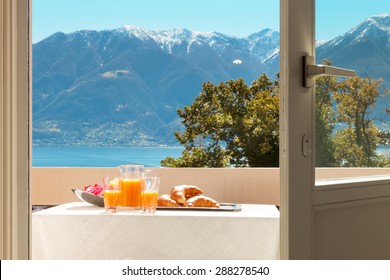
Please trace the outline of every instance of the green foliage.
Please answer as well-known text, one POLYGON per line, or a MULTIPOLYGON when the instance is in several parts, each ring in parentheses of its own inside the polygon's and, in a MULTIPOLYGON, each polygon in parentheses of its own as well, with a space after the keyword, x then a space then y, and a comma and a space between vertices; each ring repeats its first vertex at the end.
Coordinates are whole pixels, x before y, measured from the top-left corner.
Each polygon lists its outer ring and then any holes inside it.
MULTIPOLYGON (((247 166, 256 167, 279 167, 279 89, 278 80, 272 82, 264 73, 248 87, 242 79, 232 80, 215 85, 209 82, 203 84, 202 90, 191 105, 177 110, 185 129, 185 132, 175 132, 175 136, 185 148, 181 157, 177 158, 168 157, 161 161, 161 165, 167 167, 226 167, 230 166, 241 167, 247 166)), ((382 81, 371 78, 363 78, 356 76, 341 82, 337 81, 335 77, 323 76, 316 79, 315 117, 316 121, 316 166, 375 167, 390 166, 390 159, 385 156, 379 156, 376 152, 377 145, 389 143, 389 132, 378 130, 369 116, 378 98, 382 81), (343 128, 335 131, 335 123, 342 124, 343 128), (336 102, 338 111, 333 110, 336 102)), ((323 64, 331 65, 330 61, 324 59, 323 64)), ((389 94, 386 89, 383 94, 389 94)))
POLYGON ((229 163, 229 157, 228 153, 219 146, 215 146, 214 148, 206 149, 199 147, 191 147, 187 149, 182 152, 182 156, 176 159, 171 157, 166 158, 161 162, 162 166, 169 167, 228 167, 229 163))
MULTIPOLYGON (((333 76, 323 76, 316 79, 315 122, 316 120, 316 167, 328 167, 335 166, 334 145, 332 137, 332 133, 334 128, 335 117, 335 113, 332 106, 332 94, 338 90, 338 84, 336 78, 333 76)), ((331 62, 327 60, 323 60, 323 64, 327 65, 331 65, 331 62)))
POLYGON ((389 145, 390 143, 390 131, 379 131, 378 134, 379 140, 379 144, 385 145, 389 145))
POLYGON ((178 109, 178 113, 185 128, 185 132, 176 132, 175 136, 186 149, 179 159, 167 158, 160 163, 167 167, 219 167, 234 166, 238 167, 249 166, 278 166, 279 154, 279 89, 277 81, 272 82, 264 73, 250 86, 246 85, 243 79, 232 80, 216 85, 208 82, 204 84, 201 92, 190 106, 186 106, 182 109, 178 109))
POLYGON ((378 165, 378 158, 376 152, 377 145, 381 139, 378 138, 379 132, 373 122, 369 117, 372 108, 375 106, 377 98, 380 94, 379 89, 381 85, 381 80, 375 80, 372 78, 363 78, 355 76, 339 84, 339 91, 334 94, 334 98, 337 103, 337 116, 336 120, 340 122, 344 122, 348 127, 336 132, 334 138, 335 144, 335 156, 336 160, 340 166, 349 166, 370 167, 378 165))
MULTIPOLYGON (((377 129, 369 115, 376 104, 377 99, 381 94, 380 89, 382 81, 371 78, 363 78, 356 76, 348 79, 342 82, 337 82, 336 78, 331 76, 325 76, 316 78, 316 166, 372 167, 390 166, 390 160, 384 156, 377 155, 376 150, 378 144, 384 144, 388 143, 387 139, 388 133, 377 129), (345 127, 334 132, 334 124, 337 123, 345 127), (333 100, 337 105, 337 113, 333 108, 333 100)), ((331 65, 330 61, 324 60, 322 64, 331 65)), ((382 95, 388 94, 387 88, 382 95)))

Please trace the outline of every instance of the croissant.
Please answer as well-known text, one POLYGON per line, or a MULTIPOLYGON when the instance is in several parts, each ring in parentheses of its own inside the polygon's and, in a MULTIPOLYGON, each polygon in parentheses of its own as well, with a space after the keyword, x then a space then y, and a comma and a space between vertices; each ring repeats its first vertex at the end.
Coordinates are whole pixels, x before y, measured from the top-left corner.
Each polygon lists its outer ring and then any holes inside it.
POLYGON ((180 205, 179 203, 171 198, 169 194, 162 194, 158 199, 157 204, 158 206, 173 207, 179 207, 180 205))
POLYGON ((183 205, 186 207, 215 207, 219 208, 220 206, 220 204, 218 202, 211 198, 203 195, 197 195, 199 196, 195 196, 187 200, 185 204, 183 205))
POLYGON ((199 195, 203 193, 203 190, 195 186, 189 185, 179 185, 181 186, 177 186, 173 187, 170 194, 172 199, 173 199, 178 202, 178 203, 183 204, 187 201, 186 200, 192 197, 199 195))

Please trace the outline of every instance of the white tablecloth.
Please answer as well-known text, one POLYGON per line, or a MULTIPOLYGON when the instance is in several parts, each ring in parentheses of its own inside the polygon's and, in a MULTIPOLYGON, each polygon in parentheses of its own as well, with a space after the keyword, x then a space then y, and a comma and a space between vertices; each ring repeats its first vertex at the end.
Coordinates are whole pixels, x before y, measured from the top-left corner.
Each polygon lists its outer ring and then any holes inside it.
POLYGON ((236 212, 158 210, 155 215, 141 214, 137 211, 112 214, 105 213, 103 208, 95 207, 83 202, 77 202, 62 205, 33 213, 32 218, 32 259, 39 259, 129 259, 166 259, 170 260, 179 259, 185 260, 190 259, 198 260, 207 259, 277 259, 279 255, 279 211, 273 205, 242 205, 242 211, 236 212))

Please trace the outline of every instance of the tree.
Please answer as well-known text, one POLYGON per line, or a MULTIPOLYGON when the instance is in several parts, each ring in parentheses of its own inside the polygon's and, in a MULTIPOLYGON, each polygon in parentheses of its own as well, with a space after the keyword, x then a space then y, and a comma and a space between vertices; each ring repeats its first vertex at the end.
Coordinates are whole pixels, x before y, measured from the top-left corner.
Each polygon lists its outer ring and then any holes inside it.
POLYGON ((340 166, 377 166, 380 161, 383 165, 383 160, 376 154, 376 150, 379 140, 378 136, 379 132, 369 115, 376 102, 377 98, 380 94, 379 88, 380 88, 382 81, 371 78, 363 78, 356 76, 346 80, 340 84, 340 90, 334 94, 334 98, 337 103, 337 121, 344 122, 348 127, 337 131, 334 136, 335 146, 335 158, 340 166))
MULTIPOLYGON (((328 167, 335 166, 334 145, 332 135, 334 129, 335 117, 333 106, 332 94, 338 90, 338 82, 334 76, 321 76, 316 79, 315 111, 316 132, 316 166, 320 167, 324 166, 328 167)), ((324 58, 323 63, 325 65, 331 65, 330 61, 324 58)))
MULTIPOLYGON (((272 82, 264 73, 248 87, 242 79, 232 80, 215 85, 210 82, 204 84, 201 92, 191 105, 177 110, 185 129, 185 132, 175 132, 175 136, 185 148, 181 157, 177 158, 168 157, 161 162, 162 166, 171 167, 225 167, 229 166, 242 167, 246 166, 257 167, 275 167, 279 165, 279 89, 278 80, 272 82)), ((317 77, 316 86, 315 114, 316 118, 316 166, 390 166, 390 159, 377 155, 376 150, 378 144, 387 142, 388 133, 379 131, 369 116, 376 103, 382 81, 379 79, 354 77, 339 83, 333 76, 317 77), (336 122, 346 127, 334 131, 336 122), (337 113, 333 110, 336 103, 337 113)), ((331 65, 330 61, 324 59, 323 64, 331 65)), ((389 94, 387 90, 383 94, 389 94)))
POLYGON ((390 143, 390 131, 379 131, 378 135, 379 139, 379 144, 385 145, 389 145, 390 143))
POLYGON ((202 90, 191 105, 177 110, 185 128, 185 132, 175 132, 175 136, 185 148, 181 157, 177 159, 169 157, 161 162, 162 166, 171 167, 219 167, 234 166, 239 167, 250 166, 254 167, 263 166, 279 166, 279 88, 277 80, 272 82, 264 73, 248 87, 243 79, 231 80, 215 85, 210 82, 204 83, 202 90))

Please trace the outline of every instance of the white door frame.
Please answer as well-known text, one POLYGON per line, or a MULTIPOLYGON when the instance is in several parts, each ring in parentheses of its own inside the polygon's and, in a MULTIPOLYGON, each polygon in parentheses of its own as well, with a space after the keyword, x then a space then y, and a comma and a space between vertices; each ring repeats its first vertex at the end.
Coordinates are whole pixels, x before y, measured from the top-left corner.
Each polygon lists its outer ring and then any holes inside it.
POLYGON ((1 0, 0 5, 0 205, 0 259, 28 259, 30 248, 30 235, 29 230, 31 209, 30 202, 30 149, 31 145, 30 138, 30 122, 31 118, 30 93, 31 72, 29 68, 31 64, 30 23, 30 0, 1 0))
MULTIPOLYGON (((281 77, 280 136, 281 194, 281 259, 310 259, 320 255, 324 252, 315 249, 325 244, 318 244, 318 240, 328 242, 327 237, 319 234, 321 226, 333 223, 334 209, 347 218, 357 212, 365 214, 365 219, 371 221, 371 216, 367 216, 367 211, 371 211, 377 222, 370 224, 370 228, 366 229, 377 248, 364 256, 390 258, 390 241, 384 242, 390 235, 390 225, 383 228, 383 221, 390 218, 386 213, 390 212, 390 178, 330 184, 315 187, 314 142, 314 90, 302 87, 302 57, 306 55, 315 56, 315 0, 280 0, 281 37, 280 68, 281 77), (302 145, 313 152, 305 156, 302 152, 302 145), (326 216, 329 208, 330 215, 326 216)), ((30 200, 31 148, 31 42, 31 0, 1 0, 0 5, 0 163, 0 259, 28 259, 30 251, 30 233, 31 207, 30 200)), ((357 239, 350 243, 356 248, 365 240, 357 239)))
MULTIPOLYGON (((0 156, 1 166, 0 179, 1 203, 1 259, 28 259, 30 249, 30 198, 31 119, 31 77, 28 71, 31 66, 31 29, 30 0, 17 1, 3 0, 0 4, 0 14, 4 20, 0 24, 0 53, 3 63, 0 70, 1 86, 1 108, 3 112, 0 116, 0 147, 2 151, 0 156)), ((281 124, 281 215, 281 258, 311 258, 311 229, 310 225, 311 213, 311 188, 314 184, 314 156, 304 157, 301 152, 301 143, 303 135, 313 136, 313 124, 310 117, 313 99, 312 90, 303 88, 296 81, 300 79, 301 66, 300 55, 314 55, 314 18, 314 7, 313 0, 295 0, 292 6, 288 0, 281 0, 281 124), (303 14, 302 18, 297 18, 296 14, 303 14)))

